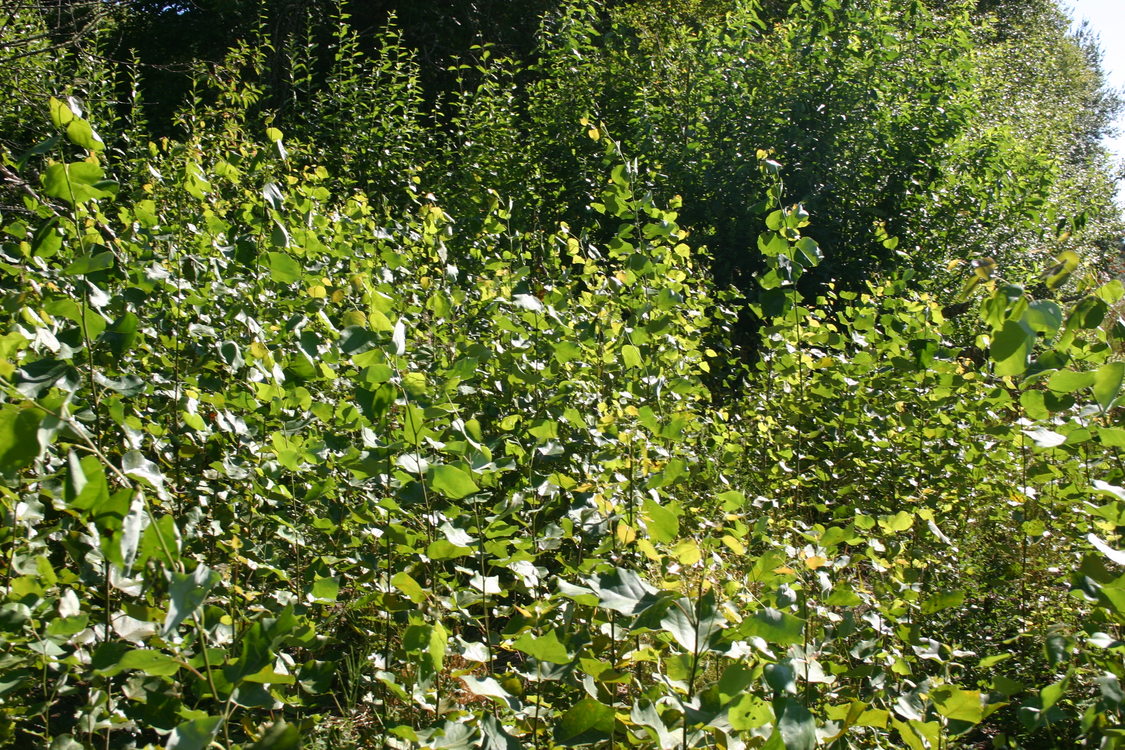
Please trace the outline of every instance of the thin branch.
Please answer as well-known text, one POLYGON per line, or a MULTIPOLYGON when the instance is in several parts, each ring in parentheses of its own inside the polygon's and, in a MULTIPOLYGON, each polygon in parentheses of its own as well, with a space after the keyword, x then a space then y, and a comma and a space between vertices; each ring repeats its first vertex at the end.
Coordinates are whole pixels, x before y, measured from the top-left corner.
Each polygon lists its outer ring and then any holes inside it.
POLYGON ((51 205, 46 201, 30 186, 32 185, 22 178, 5 165, 0 162, 0 176, 7 183, 21 190, 42 205, 51 205))

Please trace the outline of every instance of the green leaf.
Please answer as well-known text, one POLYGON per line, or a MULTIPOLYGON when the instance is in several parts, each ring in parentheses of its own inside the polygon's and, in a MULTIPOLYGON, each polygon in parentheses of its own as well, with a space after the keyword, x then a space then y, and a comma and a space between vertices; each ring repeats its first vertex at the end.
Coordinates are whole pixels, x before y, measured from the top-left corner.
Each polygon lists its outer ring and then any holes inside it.
POLYGON ((928 598, 922 605, 922 614, 929 615, 947 609, 961 606, 965 600, 965 593, 962 589, 938 593, 928 598))
POLYGON ((817 243, 810 237, 802 237, 795 243, 794 248, 797 252, 793 259, 807 268, 815 267, 822 261, 823 255, 817 243))
POLYGON ((1057 264, 1043 273, 1047 287, 1052 290, 1057 288, 1063 284, 1080 263, 1080 258, 1075 252, 1067 250, 1059 254, 1056 258, 1057 264))
POLYGON ((1022 374, 1027 368, 1035 339, 1035 333, 1022 322, 1007 320, 1000 331, 995 334, 990 349, 990 356, 994 363, 996 374, 1001 376, 1022 374))
POLYGON ((1109 427, 1099 427, 1097 431, 1098 438, 1101 443, 1108 447, 1125 448, 1125 429, 1109 427))
POLYGON ((939 746, 940 725, 937 721, 925 722, 913 719, 903 722, 891 716, 891 723, 897 731, 909 750, 930 750, 939 746))
POLYGON ((642 358, 639 350, 635 345, 627 344, 621 348, 622 360, 626 367, 630 369, 636 369, 642 367, 642 358))
POLYGON ((906 511, 900 511, 893 515, 880 516, 878 522, 880 527, 889 533, 896 533, 908 530, 913 526, 914 520, 914 516, 906 511))
POLYGON ((69 140, 76 145, 92 151, 99 152, 104 150, 105 146, 102 140, 92 128, 88 122, 82 119, 74 118, 66 125, 66 133, 69 140))
POLYGON ((1125 694, 1117 676, 1111 672, 1105 672, 1095 679, 1096 680, 1103 698, 1111 708, 1119 709, 1125 702, 1125 694))
POLYGON ((173 564, 175 560, 179 558, 181 539, 179 531, 174 519, 171 515, 164 515, 147 526, 144 530, 137 551, 137 562, 142 563, 149 559, 155 559, 167 564, 173 564), (165 549, 161 542, 161 538, 168 548, 167 552, 173 556, 173 561, 166 559, 165 549))
POLYGON ((736 511, 745 508, 748 503, 748 501, 744 493, 736 490, 729 490, 716 495, 716 499, 722 503, 723 510, 728 511, 736 511))
POLYGON ((137 221, 143 226, 147 228, 155 227, 159 222, 159 218, 156 205, 153 200, 139 200, 133 207, 133 214, 137 221))
POLYGON ((733 729, 737 731, 745 731, 764 726, 773 722, 775 717, 771 703, 749 692, 744 692, 738 698, 728 709, 728 719, 733 729))
POLYGON ((981 669, 986 669, 996 665, 1013 657, 1013 653, 1010 652, 981 658, 977 666, 981 669))
POLYGON ((59 227, 60 222, 56 216, 43 223, 36 231, 32 239, 33 256, 47 258, 55 256, 62 245, 64 236, 59 227))
POLYGON ((89 622, 89 615, 83 614, 57 618, 51 621, 46 630, 47 635, 51 637, 68 638, 86 629, 89 622))
POLYGON ((1043 688, 1039 692, 1041 704, 1040 710, 1045 712, 1057 703, 1065 693, 1070 681, 1070 676, 1069 674, 1061 680, 1043 688))
POLYGON ((652 702, 645 700, 638 700, 634 704, 629 715, 634 724, 649 729, 656 739, 657 747, 664 748, 678 748, 682 742, 682 733, 670 728, 666 725, 657 708, 652 702))
POLYGON ((679 535, 679 519, 673 512, 650 498, 646 498, 642 506, 642 511, 645 517, 647 531, 653 542, 668 543, 674 541, 679 535))
POLYGON ((558 430, 559 426, 558 422, 551 420, 544 419, 542 420, 536 420, 533 425, 527 428, 527 433, 543 442, 548 440, 558 438, 558 430))
POLYGON ((110 496, 103 465, 96 456, 87 456, 79 460, 77 455, 72 449, 68 456, 67 481, 64 490, 64 496, 67 503, 71 508, 81 511, 96 511, 109 500, 110 496))
POLYGON ((645 582, 633 571, 621 568, 616 568, 611 572, 586 580, 586 584, 597 597, 599 606, 627 615, 638 615, 656 604, 666 601, 667 596, 645 582))
POLYGON ((1058 304, 1049 300, 1036 300, 1029 303, 1024 315, 1024 320, 1032 331, 1043 334, 1048 338, 1053 337, 1063 323, 1063 313, 1058 304))
POLYGON ((981 693, 977 691, 969 691, 946 685, 931 691, 931 698, 938 713, 952 720, 967 722, 974 724, 979 723, 983 718, 983 710, 981 702, 981 693))
POLYGON ((111 190, 103 188, 104 173, 99 165, 88 162, 76 162, 64 164, 53 164, 48 166, 41 177, 45 192, 52 197, 58 198, 75 205, 96 199, 108 197, 113 194, 111 190))
POLYGON ((830 606, 853 607, 863 604, 863 599, 847 584, 838 584, 824 602, 830 606))
POLYGON ((562 340, 552 344, 555 358, 560 364, 565 364, 581 356, 582 350, 580 346, 573 342, 568 340, 562 340))
POLYGON ((76 740, 69 734, 54 735, 48 750, 85 750, 85 746, 76 740))
POLYGON ((127 475, 140 480, 154 488, 159 492, 163 492, 164 482, 164 476, 159 470, 156 464, 146 458, 139 451, 133 450, 125 453, 121 459, 122 471, 127 475))
POLYGON ((271 277, 275 281, 282 283, 293 283, 299 281, 302 276, 302 268, 293 257, 283 252, 271 251, 266 254, 271 277))
POLYGON ((521 750, 524 746, 504 729, 503 725, 490 713, 485 713, 479 722, 481 734, 480 744, 478 750, 521 750))
POLYGON ((31 618, 31 612, 29 607, 25 604, 17 602, 5 602, 0 605, 0 631, 15 633, 20 631, 25 623, 31 618))
POLYGON ((1078 302, 1071 311, 1067 318, 1063 336, 1058 343, 1059 349, 1064 349, 1069 346, 1073 339, 1077 330, 1083 329, 1090 330, 1100 326, 1108 310, 1108 306, 1104 301, 1093 296, 1087 296, 1078 302))
POLYGON ((444 659, 448 644, 448 633, 444 627, 440 622, 436 622, 430 630, 428 653, 430 657, 430 662, 432 667, 435 672, 440 672, 443 667, 444 659))
POLYGON ((1079 372, 1067 370, 1060 370, 1053 374, 1048 381, 1048 388, 1057 393, 1072 393, 1093 385, 1094 381, 1094 372, 1090 371, 1079 372))
POLYGON ((101 339, 109 348, 115 357, 120 357, 132 349, 138 338, 140 319, 133 312, 125 312, 112 323, 102 334, 101 339))
POLYGON ((161 635, 166 638, 173 634, 181 623, 190 616, 201 606, 211 589, 220 579, 220 575, 203 564, 199 564, 192 573, 188 574, 176 572, 172 573, 169 588, 170 602, 161 635))
POLYGON ((70 107, 64 102, 54 97, 50 97, 49 102, 49 111, 51 120, 54 126, 61 129, 74 120, 75 116, 70 107))
POLYGON ((247 750, 299 750, 301 744, 300 739, 300 733, 296 725, 286 723, 283 719, 271 725, 261 736, 259 740, 247 748, 247 750))
POLYGON ((108 269, 114 267, 115 257, 111 251, 106 251, 97 254, 81 256, 67 266, 62 273, 73 276, 89 274, 108 269))
POLYGON ((1095 398, 1103 412, 1108 411, 1120 392, 1125 374, 1125 362, 1109 362, 1098 368, 1094 373, 1093 392, 1095 398))
POLYGON ((755 681, 757 676, 754 669, 746 663, 741 661, 730 661, 723 671, 716 686, 723 701, 729 700, 743 693, 750 684, 755 681))
POLYGON ((816 744, 816 723, 810 712, 792 697, 785 697, 775 701, 775 710, 777 714, 777 727, 785 746, 786 750, 815 750, 816 744))
POLYGON ((391 578, 391 584, 416 604, 422 603, 426 599, 427 593, 422 587, 414 578, 404 571, 400 571, 391 578))
POLYGON ((207 716, 202 718, 194 719, 180 724, 172 731, 165 746, 165 750, 207 750, 210 745, 223 721, 221 716, 207 716))
POLYGON ((441 669, 447 644, 448 634, 439 622, 432 625, 412 625, 406 628, 402 637, 402 641, 404 652, 428 655, 428 665, 436 671, 441 669))
POLYGON ((373 332, 364 327, 353 325, 344 328, 338 343, 341 352, 347 356, 355 356, 371 349, 377 344, 378 338, 373 332))
POLYGON ((784 693, 797 694, 797 673, 790 659, 786 659, 780 662, 766 664, 763 670, 766 682, 776 693, 784 693))
POLYGON ((10 403, 0 407, 0 475, 11 478, 19 471, 32 463, 39 453, 38 429, 41 417, 33 410, 20 408, 10 403))
POLYGON ((759 609, 752 617, 746 619, 741 627, 742 632, 748 637, 757 636, 763 638, 766 642, 781 645, 792 645, 804 642, 804 636, 803 632, 805 621, 787 613, 771 608, 759 609))
POLYGON ((340 580, 336 577, 323 577, 315 580, 309 590, 309 596, 311 601, 321 603, 331 603, 337 600, 340 588, 340 580))
POLYGON ((1125 293, 1125 286, 1120 279, 1114 279, 1100 287, 1095 291, 1095 295, 1110 306, 1121 300, 1125 293))
MULTIPOLYGON (((441 726, 440 733, 430 737, 424 746, 429 750, 479 750, 476 743, 473 729, 467 724, 447 720, 441 726)), ((415 733, 408 727, 397 727, 391 732, 396 732, 400 729, 404 729, 403 737, 412 740, 411 747, 422 747, 415 735, 412 739, 409 735, 415 733)))
POLYGON ((662 628, 673 636, 674 640, 689 654, 701 654, 712 650, 713 639, 722 631, 725 618, 716 611, 714 593, 709 591, 702 599, 697 602, 684 598, 677 599, 663 614, 660 623, 662 628))
MULTIPOLYGON (((271 246, 281 248, 286 248, 290 246, 291 242, 291 237, 286 227, 280 221, 274 220, 271 225, 270 242, 271 246)), ((282 280, 275 277, 275 280, 282 280)))
POLYGON ((457 500, 479 491, 479 487, 474 482, 470 474, 456 466, 446 465, 431 466, 429 473, 431 487, 453 500, 457 500))
POLYGON ((185 190, 191 195, 199 200, 203 200, 212 187, 207 180, 199 165, 190 162, 185 165, 184 178, 182 184, 185 190))
POLYGON ((336 663, 332 661, 325 661, 309 660, 302 665, 297 676, 297 682, 304 691, 313 695, 321 695, 330 691, 336 674, 336 663))
POLYGON ((133 649, 122 655, 115 665, 99 671, 108 676, 112 676, 122 671, 131 670, 137 670, 152 676, 167 676, 176 674, 179 670, 181 665, 175 658, 163 652, 151 649, 133 649))
POLYGON ((558 664, 569 664, 573 659, 568 653, 566 647, 559 639, 556 630, 551 630, 539 637, 532 636, 530 632, 526 632, 516 641, 512 644, 514 648, 540 661, 558 664))
POLYGON ((608 739, 612 731, 615 718, 612 708, 592 698, 587 697, 576 704, 563 714, 555 725, 554 738, 556 743, 566 746, 580 745, 608 739))

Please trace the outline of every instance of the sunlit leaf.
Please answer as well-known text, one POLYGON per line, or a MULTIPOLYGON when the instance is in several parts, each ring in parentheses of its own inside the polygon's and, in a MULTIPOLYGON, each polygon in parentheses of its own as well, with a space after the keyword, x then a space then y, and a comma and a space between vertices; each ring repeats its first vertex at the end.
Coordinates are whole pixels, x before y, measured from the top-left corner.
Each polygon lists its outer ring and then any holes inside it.
POLYGON ((1121 390, 1122 383, 1125 378, 1125 362, 1110 362, 1100 366, 1094 373, 1093 392, 1095 399, 1103 411, 1108 411, 1119 394, 1121 390))
POLYGON ((543 635, 536 637, 529 633, 525 633, 512 644, 514 648, 539 660, 559 664, 568 664, 573 659, 568 654, 566 647, 559 639, 556 631, 550 630, 543 635))
POLYGON ((431 466, 429 476, 431 487, 452 499, 457 500, 479 491, 479 488, 467 472, 455 466, 447 465, 431 466))
POLYGON ((291 256, 284 252, 272 251, 266 254, 271 278, 275 281, 288 284, 300 281, 302 274, 301 265, 291 256))

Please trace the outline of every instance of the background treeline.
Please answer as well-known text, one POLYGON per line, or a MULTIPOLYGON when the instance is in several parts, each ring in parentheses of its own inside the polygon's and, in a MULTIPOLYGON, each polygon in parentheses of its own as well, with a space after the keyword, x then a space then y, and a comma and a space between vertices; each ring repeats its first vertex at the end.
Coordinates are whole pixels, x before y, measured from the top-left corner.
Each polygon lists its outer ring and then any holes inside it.
POLYGON ((598 160, 583 155, 581 117, 605 125, 632 158, 654 172, 652 184, 663 196, 683 195, 686 221, 720 285, 734 284, 750 295, 761 262, 753 241, 762 189, 753 153, 763 147, 786 165, 789 198, 810 210, 827 260, 810 281, 861 282, 878 270, 909 267, 948 290, 962 274, 948 264, 989 257, 1028 281, 1060 249, 1080 250, 1094 262, 1117 254, 1120 231, 1113 205, 1116 173, 1099 145, 1121 103, 1103 84, 1093 39, 1069 36, 1067 19, 1052 2, 807 3, 614 2, 584 6, 545 0, 520 4, 496 1, 334 3, 323 0, 44 4, 11 0, 6 46, 18 107, 9 106, 3 132, 13 155, 35 145, 42 98, 62 79, 108 116, 128 122, 134 149, 153 136, 182 136, 223 116, 222 85, 243 87, 236 117, 270 121, 291 139, 309 145, 342 189, 362 189, 378 200, 401 205, 404 176, 418 171, 456 214, 477 211, 467 180, 512 200, 513 227, 542 229, 581 218, 583 195, 600 180, 598 160), (70 41, 58 62, 16 43, 43 23, 43 49, 70 41))
POLYGON ((634 2, 33 2, 0 3, 0 543, 0 744, 50 748, 553 748, 1117 748, 1125 744, 1125 544, 1122 283, 1114 280, 1123 220, 1113 201, 1116 171, 1099 144, 1120 104, 1097 70, 1097 49, 1050 2, 638 0, 634 2))

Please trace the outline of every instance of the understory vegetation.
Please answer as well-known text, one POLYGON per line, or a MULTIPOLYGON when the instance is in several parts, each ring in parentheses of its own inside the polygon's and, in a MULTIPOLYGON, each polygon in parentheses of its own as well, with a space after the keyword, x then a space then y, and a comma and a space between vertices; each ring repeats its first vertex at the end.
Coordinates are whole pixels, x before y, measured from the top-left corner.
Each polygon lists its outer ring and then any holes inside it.
POLYGON ((713 748, 770 750, 1125 747, 1125 431, 1120 209, 1114 204, 1116 169, 1099 143, 1120 106, 1099 73, 1096 45, 1050 2, 646 0, 629 2, 415 3, 396 18, 335 3, 12 3, 0 15, 0 179, 0 745, 22 748, 713 748), (177 34, 181 58, 159 58, 177 34))

